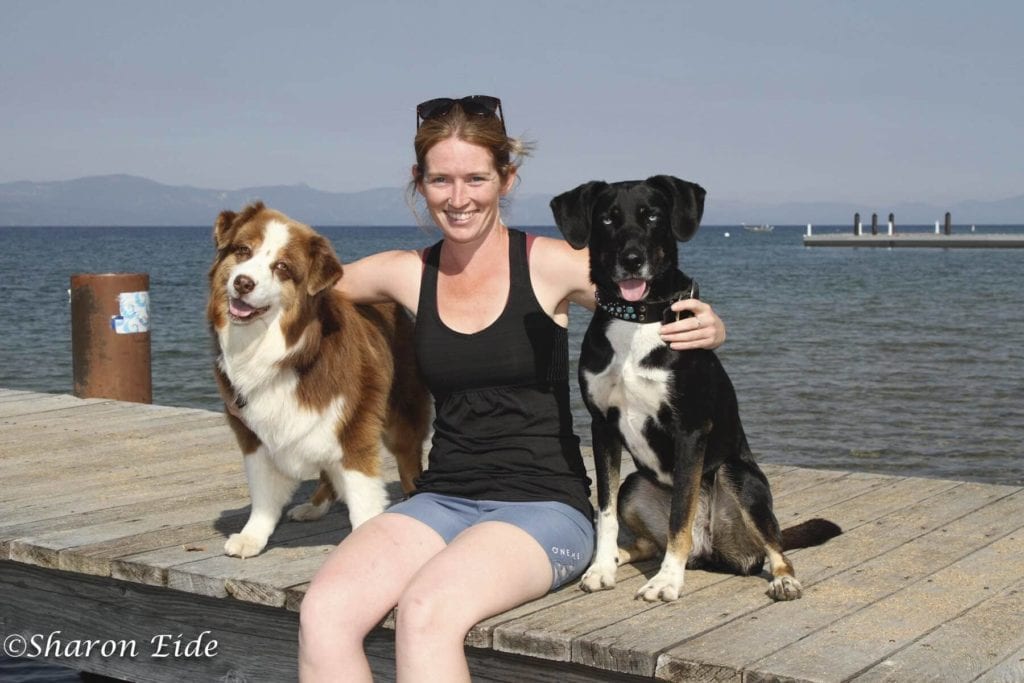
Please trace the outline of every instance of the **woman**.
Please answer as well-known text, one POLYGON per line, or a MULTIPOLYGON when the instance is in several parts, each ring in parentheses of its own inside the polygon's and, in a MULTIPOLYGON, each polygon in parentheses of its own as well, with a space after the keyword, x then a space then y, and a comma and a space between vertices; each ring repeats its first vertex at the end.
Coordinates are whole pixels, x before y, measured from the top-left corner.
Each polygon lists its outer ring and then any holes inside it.
MULTIPOLYGON (((479 621, 538 597, 583 574, 594 546, 588 484, 569 410, 567 329, 569 301, 593 310, 595 304, 586 251, 576 251, 560 239, 530 238, 503 225, 498 204, 513 187, 523 146, 507 135, 498 98, 478 96, 426 101, 418 107, 412 186, 422 197, 444 239, 427 250, 382 252, 348 265, 338 288, 356 302, 397 301, 417 316, 415 336, 418 361, 436 402, 435 433, 427 469, 417 483, 417 493, 355 529, 330 555, 308 589, 301 610, 300 673, 303 680, 372 680, 362 639, 396 606, 396 662, 398 680, 470 680, 462 643, 469 629, 479 621)), ((726 337, 723 324, 707 304, 690 299, 673 305, 696 315, 662 327, 662 338, 675 349, 718 347, 726 337)))

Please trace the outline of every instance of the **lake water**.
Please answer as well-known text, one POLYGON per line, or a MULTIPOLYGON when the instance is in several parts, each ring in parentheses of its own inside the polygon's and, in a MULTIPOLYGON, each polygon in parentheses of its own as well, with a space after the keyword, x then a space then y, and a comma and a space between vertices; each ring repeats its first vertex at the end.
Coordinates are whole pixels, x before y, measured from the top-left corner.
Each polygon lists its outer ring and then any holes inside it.
MULTIPOLYGON (((771 233, 750 233, 736 227, 705 226, 681 251, 682 268, 699 281, 702 295, 727 323, 728 340, 718 352, 737 389, 742 417, 753 451, 760 460, 814 467, 841 468, 1024 484, 1024 305, 1024 249, 955 249, 805 248, 800 227, 778 227, 771 233)), ((150 274, 154 403, 219 410, 220 405, 211 372, 210 340, 204 317, 207 272, 214 252, 209 228, 0 228, 1 318, 5 323, 0 345, 0 387, 69 393, 72 389, 68 280, 73 273, 145 272, 150 274)), ((436 237, 416 227, 381 228, 322 227, 344 261, 383 249, 427 245, 436 237)), ((576 349, 589 317, 587 310, 573 308, 570 347, 576 349)), ((588 417, 575 397, 577 432, 589 442, 588 417)), ((1009 226, 979 231, 1024 234, 1024 226, 1009 226)), ((849 228, 815 228, 816 233, 849 228)), ((553 227, 533 231, 554 235, 553 227)))
MULTIPOLYGON (((952 249, 803 248, 801 227, 780 226, 770 233, 749 233, 737 227, 706 226, 681 252, 681 267, 700 282, 701 293, 727 323, 728 340, 718 353, 735 384, 746 433, 757 458, 766 462, 1024 485, 1024 250, 952 249)), ((0 228, 0 320, 0 387, 59 393, 72 392, 69 280, 74 273, 143 272, 150 274, 154 403, 220 410, 211 370, 211 346, 205 320, 206 276, 213 254, 210 228, 63 228, 0 228)), ((414 227, 379 228, 321 227, 345 261, 382 249, 418 247, 434 242, 436 236, 414 227)), ((38 683, 76 679, 70 670, 0 659, 0 679, 38 683)), ((569 348, 577 350, 590 314, 573 309, 569 348)), ((577 431, 589 443, 588 420, 577 395, 573 394, 577 431)), ((979 227, 978 231, 1024 234, 1023 226, 979 227)), ((816 227, 814 232, 847 231, 847 227, 816 227)), ((931 226, 901 227, 904 231, 932 231, 931 226)), ((555 235, 554 228, 536 228, 535 233, 555 235)))

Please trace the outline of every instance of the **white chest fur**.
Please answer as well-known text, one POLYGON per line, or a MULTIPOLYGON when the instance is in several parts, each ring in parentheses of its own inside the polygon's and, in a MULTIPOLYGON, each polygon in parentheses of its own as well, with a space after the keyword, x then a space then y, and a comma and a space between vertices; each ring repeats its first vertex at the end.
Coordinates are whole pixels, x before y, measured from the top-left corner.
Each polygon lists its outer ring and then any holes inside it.
POLYGON ((337 435, 338 425, 344 404, 344 397, 338 396, 322 411, 301 406, 297 399, 298 375, 294 370, 281 367, 280 362, 289 354, 277 319, 271 319, 266 326, 262 320, 251 326, 228 328, 219 332, 222 349, 220 366, 246 403, 241 410, 244 421, 257 435, 266 448, 269 456, 281 471, 297 479, 314 478, 325 463, 339 462, 342 455, 337 435))
POLYGON ((671 472, 661 473, 657 458, 643 434, 644 424, 651 418, 657 419, 658 412, 670 399, 669 371, 661 368, 641 366, 641 362, 651 351, 664 345, 659 335, 660 323, 642 324, 613 320, 605 332, 614 352, 611 363, 599 373, 584 372, 591 401, 604 413, 614 407, 620 412, 618 427, 628 450, 636 460, 656 472, 665 483, 671 483, 671 472))

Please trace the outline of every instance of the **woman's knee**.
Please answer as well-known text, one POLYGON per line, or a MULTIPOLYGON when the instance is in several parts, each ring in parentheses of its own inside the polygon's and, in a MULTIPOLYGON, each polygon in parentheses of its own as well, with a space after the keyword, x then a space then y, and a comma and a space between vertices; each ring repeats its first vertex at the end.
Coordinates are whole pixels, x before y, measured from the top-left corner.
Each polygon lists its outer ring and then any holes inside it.
POLYGON ((350 639, 361 643, 363 639, 372 628, 373 624, 366 625, 366 620, 359 618, 359 603, 352 599, 353 592, 340 585, 333 585, 325 581, 314 581, 308 589, 301 604, 299 617, 300 637, 306 646, 313 645, 319 638, 324 638, 335 644, 340 640, 350 639))
POLYGON ((402 595, 397 606, 396 615, 396 631, 403 636, 413 636, 418 639, 427 638, 434 640, 438 638, 449 638, 462 640, 473 623, 467 624, 465 617, 458 608, 459 600, 453 600, 442 591, 419 588, 414 582, 402 595))

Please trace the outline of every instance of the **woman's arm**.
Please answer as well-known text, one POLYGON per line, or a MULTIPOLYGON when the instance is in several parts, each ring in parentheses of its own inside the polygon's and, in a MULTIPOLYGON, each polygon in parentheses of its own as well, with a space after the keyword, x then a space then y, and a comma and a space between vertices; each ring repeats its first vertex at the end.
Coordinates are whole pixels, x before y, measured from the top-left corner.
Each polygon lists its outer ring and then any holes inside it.
POLYGON ((537 236, 532 240, 529 257, 531 280, 535 292, 544 310, 563 326, 567 324, 568 302, 572 302, 591 310, 595 308, 594 287, 589 278, 589 253, 587 249, 576 250, 563 240, 537 236))
POLYGON ((377 253, 344 265, 342 278, 336 283, 335 288, 355 303, 374 303, 397 302, 415 314, 418 302, 422 265, 420 252, 412 250, 397 250, 377 253))

